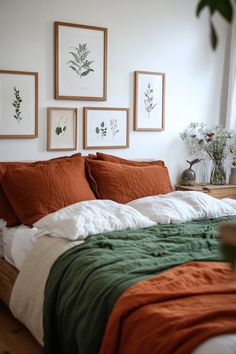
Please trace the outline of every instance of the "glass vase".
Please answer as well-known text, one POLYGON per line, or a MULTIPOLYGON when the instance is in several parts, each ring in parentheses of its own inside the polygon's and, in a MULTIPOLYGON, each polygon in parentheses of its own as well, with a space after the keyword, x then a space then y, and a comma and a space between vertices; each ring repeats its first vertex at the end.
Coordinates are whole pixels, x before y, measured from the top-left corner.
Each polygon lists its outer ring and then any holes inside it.
POLYGON ((226 175, 225 171, 224 160, 220 159, 221 160, 212 160, 212 167, 210 179, 210 184, 217 185, 224 185, 226 182, 226 175))

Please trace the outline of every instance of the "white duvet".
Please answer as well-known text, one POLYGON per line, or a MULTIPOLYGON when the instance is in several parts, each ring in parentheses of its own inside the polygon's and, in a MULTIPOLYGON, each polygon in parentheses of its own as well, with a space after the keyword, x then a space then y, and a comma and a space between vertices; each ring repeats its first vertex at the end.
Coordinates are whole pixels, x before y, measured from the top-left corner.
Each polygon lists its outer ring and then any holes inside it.
POLYGON ((221 217, 225 216, 236 215, 236 202, 231 199, 220 200, 201 192, 189 191, 190 192, 182 191, 175 191, 165 195, 153 196, 138 199, 128 203, 129 206, 135 209, 145 216, 157 223, 162 224, 177 223, 175 224, 189 222, 195 220, 207 219, 221 217))
POLYGON ((110 200, 92 200, 90 201, 78 202, 48 215, 33 224, 42 234, 49 233, 51 236, 64 238, 72 240, 82 240, 91 235, 118 230, 133 229, 143 228, 155 225, 155 223, 130 206, 117 203, 110 200))

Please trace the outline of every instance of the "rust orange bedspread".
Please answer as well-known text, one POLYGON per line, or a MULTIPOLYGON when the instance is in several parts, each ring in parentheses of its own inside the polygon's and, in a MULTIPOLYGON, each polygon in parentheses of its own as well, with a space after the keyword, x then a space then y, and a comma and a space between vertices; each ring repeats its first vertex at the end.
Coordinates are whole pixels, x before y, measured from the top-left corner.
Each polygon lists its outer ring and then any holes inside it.
POLYGON ((137 283, 126 290, 118 300, 109 319, 99 354, 130 354, 157 353, 166 354, 170 353, 181 354, 189 354, 200 344, 208 338, 227 333, 236 333, 236 281, 233 281, 229 268, 226 264, 211 262, 193 262, 182 265, 144 281, 137 283))

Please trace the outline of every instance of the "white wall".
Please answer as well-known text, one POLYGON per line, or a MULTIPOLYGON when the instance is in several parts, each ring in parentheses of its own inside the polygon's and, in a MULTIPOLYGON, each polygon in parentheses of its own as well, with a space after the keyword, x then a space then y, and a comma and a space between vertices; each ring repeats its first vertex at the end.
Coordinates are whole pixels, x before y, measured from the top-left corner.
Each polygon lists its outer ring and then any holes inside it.
POLYGON ((82 151, 82 106, 103 106, 130 107, 131 121, 130 148, 119 150, 106 150, 106 152, 130 158, 151 158, 166 160, 173 184, 180 172, 187 167, 185 151, 183 144, 179 137, 179 132, 183 130, 190 121, 219 122, 219 117, 227 26, 222 19, 216 18, 217 25, 220 36, 220 46, 214 53, 209 46, 207 13, 202 13, 200 19, 196 19, 195 14, 196 0, 88 0, 0 0, 0 69, 35 71, 39 71, 39 138, 27 140, 0 140, 0 161, 45 159, 66 154, 46 152, 46 106, 58 106, 79 107, 78 150, 85 154, 92 151, 82 151), (108 98, 106 102, 61 101, 53 99, 53 21, 61 21, 106 27, 108 28, 108 98), (133 132, 133 70, 166 72, 166 130, 162 132, 133 132))

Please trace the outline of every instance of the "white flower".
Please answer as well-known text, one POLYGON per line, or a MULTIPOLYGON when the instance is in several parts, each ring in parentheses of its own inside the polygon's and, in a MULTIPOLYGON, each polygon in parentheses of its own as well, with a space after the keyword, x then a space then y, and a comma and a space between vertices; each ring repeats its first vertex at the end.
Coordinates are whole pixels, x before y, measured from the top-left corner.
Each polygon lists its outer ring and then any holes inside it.
POLYGON ((235 132, 227 130, 219 126, 215 126, 214 128, 207 128, 204 123, 191 123, 180 135, 181 138, 185 143, 189 151, 190 155, 195 156, 199 158, 203 158, 206 156, 210 157, 213 160, 223 160, 231 153, 232 153, 236 146, 236 136, 235 132))

